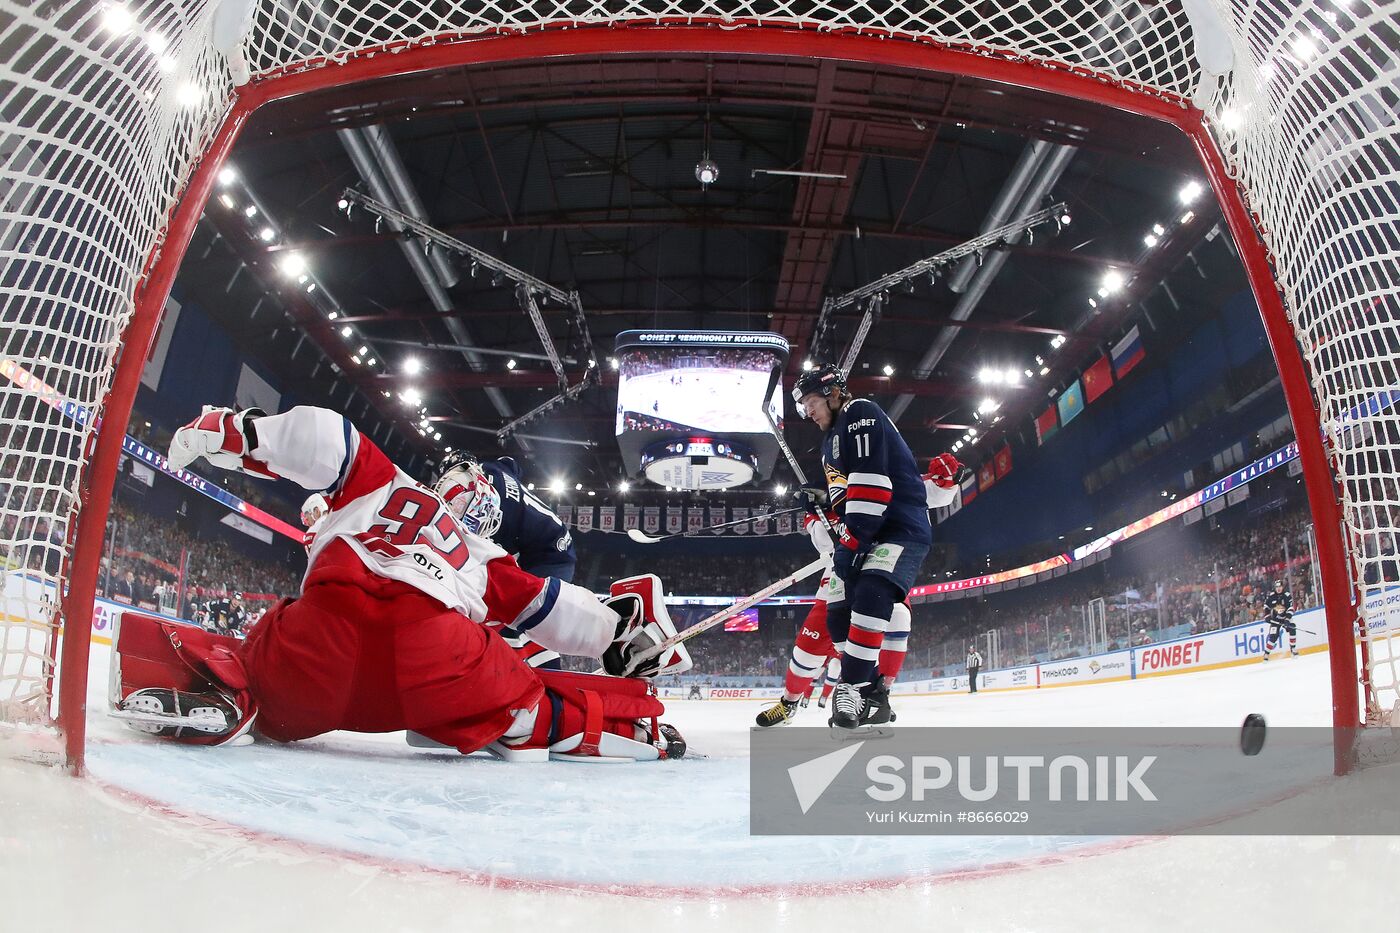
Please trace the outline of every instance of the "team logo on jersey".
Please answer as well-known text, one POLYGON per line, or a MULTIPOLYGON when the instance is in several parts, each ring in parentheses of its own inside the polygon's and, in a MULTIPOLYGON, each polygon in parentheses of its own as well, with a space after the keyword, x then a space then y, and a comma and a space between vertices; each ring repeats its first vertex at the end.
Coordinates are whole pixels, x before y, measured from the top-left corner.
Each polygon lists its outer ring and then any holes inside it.
POLYGON ((861 571, 882 571, 893 574, 900 558, 904 551, 904 546, 895 544, 880 544, 871 551, 861 566, 861 571))

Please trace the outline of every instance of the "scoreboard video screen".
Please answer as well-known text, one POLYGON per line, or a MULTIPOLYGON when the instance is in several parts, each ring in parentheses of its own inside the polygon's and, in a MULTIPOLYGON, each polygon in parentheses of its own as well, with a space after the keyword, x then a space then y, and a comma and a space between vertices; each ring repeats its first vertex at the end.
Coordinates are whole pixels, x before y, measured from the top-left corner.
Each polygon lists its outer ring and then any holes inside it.
POLYGON ((790 350, 785 337, 772 333, 712 331, 632 331, 619 333, 615 347, 619 378, 615 430, 626 462, 638 473, 659 484, 684 489, 723 489, 770 476, 778 452, 765 409, 781 427, 783 408, 780 377, 790 350))

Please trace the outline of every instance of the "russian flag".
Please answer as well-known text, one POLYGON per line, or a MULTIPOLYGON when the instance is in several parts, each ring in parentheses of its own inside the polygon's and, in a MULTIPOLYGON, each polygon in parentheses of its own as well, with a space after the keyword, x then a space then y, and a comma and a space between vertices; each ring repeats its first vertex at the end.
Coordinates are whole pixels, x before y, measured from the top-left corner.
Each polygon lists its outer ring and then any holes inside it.
POLYGON ((1139 363, 1145 358, 1145 351, 1141 339, 1139 328, 1135 325, 1111 350, 1112 363, 1115 375, 1120 380, 1139 363))

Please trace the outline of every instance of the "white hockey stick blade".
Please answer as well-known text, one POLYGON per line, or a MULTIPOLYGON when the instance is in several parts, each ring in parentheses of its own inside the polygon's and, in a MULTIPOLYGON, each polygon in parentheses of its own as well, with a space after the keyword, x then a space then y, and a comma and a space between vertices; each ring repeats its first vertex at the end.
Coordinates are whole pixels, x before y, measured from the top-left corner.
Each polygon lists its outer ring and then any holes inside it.
POLYGON ((627 532, 628 537, 635 542, 642 544, 653 544, 658 542, 663 539, 648 535, 636 528, 629 528, 627 532))

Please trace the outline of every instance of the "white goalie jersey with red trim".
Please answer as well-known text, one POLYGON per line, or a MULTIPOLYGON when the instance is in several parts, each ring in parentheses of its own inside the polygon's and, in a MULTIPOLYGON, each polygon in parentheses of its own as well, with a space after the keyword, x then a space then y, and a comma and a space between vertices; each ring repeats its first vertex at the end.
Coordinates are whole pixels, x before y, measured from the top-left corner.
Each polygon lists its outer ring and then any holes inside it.
POLYGON ((377 575, 405 583, 477 621, 502 621, 498 615, 516 605, 529 604, 544 581, 531 577, 535 592, 493 592, 492 565, 497 562, 519 573, 510 557, 499 546, 466 530, 449 512, 440 499, 393 464, 379 448, 336 412, 312 407, 295 407, 282 415, 260 417, 256 423, 257 448, 252 455, 272 471, 309 489, 324 490, 332 510, 318 523, 308 547, 308 569, 331 540, 344 539, 368 568, 377 575))

